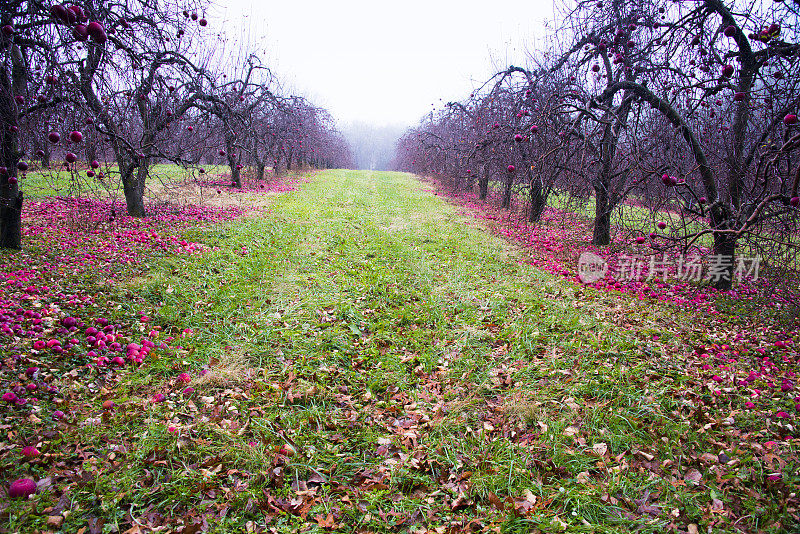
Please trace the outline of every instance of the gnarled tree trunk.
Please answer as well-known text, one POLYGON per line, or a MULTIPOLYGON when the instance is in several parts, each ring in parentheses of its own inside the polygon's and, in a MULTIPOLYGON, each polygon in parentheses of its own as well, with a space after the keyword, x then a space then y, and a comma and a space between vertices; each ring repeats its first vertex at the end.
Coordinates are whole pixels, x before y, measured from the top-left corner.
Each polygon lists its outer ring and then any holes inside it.
POLYGON ((504 186, 504 190, 502 202, 501 207, 504 209, 510 209, 512 191, 512 187, 514 180, 514 172, 507 172, 506 178, 504 186))
POLYGON ((489 171, 489 166, 487 162, 482 165, 481 174, 478 181, 479 189, 479 199, 483 201, 486 199, 488 193, 489 171))
POLYGON ((128 214, 133 217, 146 217, 146 212, 143 197, 147 174, 147 165, 142 161, 138 167, 135 162, 126 162, 121 168, 121 179, 123 186, 123 190, 126 202, 126 206, 128 214))
POLYGON ((529 200, 530 198, 530 211, 528 221, 531 222, 538 222, 547 204, 547 198, 544 186, 540 178, 534 175, 533 171, 529 171, 530 181, 529 200))
POLYGON ((602 187, 595 188, 595 199, 596 203, 595 216, 593 228, 593 233, 592 244, 596 246, 604 246, 610 244, 611 236, 611 218, 612 208, 609 200, 607 188, 602 187))

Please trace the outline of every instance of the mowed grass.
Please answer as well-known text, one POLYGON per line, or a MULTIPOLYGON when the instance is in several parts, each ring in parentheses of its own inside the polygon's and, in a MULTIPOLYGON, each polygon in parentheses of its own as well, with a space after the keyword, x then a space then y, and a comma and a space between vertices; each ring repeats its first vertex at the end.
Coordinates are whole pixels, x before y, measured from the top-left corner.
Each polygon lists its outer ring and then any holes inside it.
MULTIPOLYGON (((143 524, 206 525, 213 532, 326 530, 387 532, 459 529, 511 532, 658 532, 670 525, 726 531, 736 519, 767 532, 787 529, 786 499, 749 497, 741 485, 763 481, 764 470, 745 451, 725 450, 737 463, 738 484, 724 481, 708 462, 721 451, 704 425, 713 419, 689 420, 711 399, 685 396, 683 363, 664 354, 684 350, 676 332, 685 318, 673 310, 601 295, 557 280, 521 262, 508 243, 485 232, 407 174, 325 170, 296 192, 277 198, 268 212, 186 237, 216 248, 200 256, 163 260, 123 290, 159 310, 153 321, 175 335, 183 333, 178 359, 158 358, 135 372, 109 396, 121 407, 102 425, 79 426, 63 438, 86 448, 114 447, 118 454, 93 466, 91 483, 75 488, 65 527, 78 529, 90 517, 103 517, 109 526, 133 517, 143 524), (194 394, 182 394, 175 377, 189 371, 194 394), (167 392, 167 402, 150 404, 146 400, 155 392, 167 392), (719 501, 736 515, 715 513, 719 501)), ((17 503, 11 512, 11 529, 26 530, 43 524, 17 503)))

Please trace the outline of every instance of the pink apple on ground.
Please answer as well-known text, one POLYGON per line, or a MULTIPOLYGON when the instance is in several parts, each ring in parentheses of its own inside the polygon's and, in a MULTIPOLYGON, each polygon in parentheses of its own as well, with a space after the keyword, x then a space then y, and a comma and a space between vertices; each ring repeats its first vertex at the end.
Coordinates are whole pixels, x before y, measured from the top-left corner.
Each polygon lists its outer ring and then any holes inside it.
POLYGON ((638 236, 635 241, 636 241, 637 244, 641 244, 645 243, 645 238, 642 236, 638 236))
POLYGON ((23 447, 22 452, 23 455, 28 458, 34 458, 40 455, 40 451, 34 446, 25 446, 27 447, 23 447))
POLYGON ((8 492, 9 497, 13 499, 22 498, 26 498, 36 492, 36 484, 34 480, 26 478, 22 478, 14 481, 10 486, 8 492))
POLYGON ((278 454, 285 456, 290 457, 294 456, 296 453, 296 448, 290 444, 289 445, 288 443, 281 446, 278 451, 278 454))

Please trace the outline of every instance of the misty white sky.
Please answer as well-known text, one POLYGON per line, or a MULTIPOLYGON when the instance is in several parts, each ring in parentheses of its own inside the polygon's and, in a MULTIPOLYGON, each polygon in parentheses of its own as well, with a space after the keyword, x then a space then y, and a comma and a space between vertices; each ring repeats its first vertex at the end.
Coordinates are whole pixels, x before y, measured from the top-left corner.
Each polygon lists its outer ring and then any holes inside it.
POLYGON ((404 0, 399 2, 346 0, 308 1, 219 0, 212 13, 208 13, 212 23, 227 20, 223 27, 248 32, 265 40, 269 64, 282 80, 288 81, 294 91, 307 96, 316 104, 328 108, 340 123, 359 121, 377 125, 412 125, 443 100, 461 99, 493 72, 493 64, 501 68, 509 64, 524 64, 524 51, 543 35, 543 20, 552 20, 552 0, 502 0, 464 1, 404 0))

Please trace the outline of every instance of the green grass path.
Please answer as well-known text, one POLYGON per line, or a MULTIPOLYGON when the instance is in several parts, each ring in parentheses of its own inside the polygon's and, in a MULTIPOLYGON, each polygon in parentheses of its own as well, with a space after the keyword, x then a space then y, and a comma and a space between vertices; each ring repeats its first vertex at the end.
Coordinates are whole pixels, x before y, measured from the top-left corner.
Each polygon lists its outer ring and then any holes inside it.
MULTIPOLYGON (((399 531, 449 528, 594 532, 659 531, 670 521, 705 524, 710 501, 725 494, 710 481, 701 487, 674 485, 658 460, 673 462, 682 481, 684 453, 699 446, 697 434, 668 415, 679 406, 671 392, 680 387, 681 371, 658 358, 660 348, 642 340, 657 332, 669 344, 669 334, 650 329, 655 320, 646 306, 635 310, 636 333, 613 326, 607 316, 615 301, 587 293, 518 261, 517 252, 407 174, 358 171, 325 171, 292 193, 278 197, 268 212, 189 236, 216 249, 199 256, 167 260, 129 288, 159 308, 158 323, 173 331, 194 330, 182 342, 181 360, 158 359, 134 374, 118 401, 135 407, 155 391, 168 392, 168 400, 141 410, 120 410, 114 423, 129 452, 121 468, 100 474, 92 491, 75 497, 87 509, 152 510, 186 524, 207 513, 219 532, 240 531, 246 523, 283 532, 331 527, 338 531, 399 531), (181 395, 175 376, 189 370, 196 393, 191 401, 181 395), (658 494, 656 518, 646 506, 658 494), (651 468, 641 466, 647 456, 658 458, 651 468)), ((110 440, 107 430, 84 428, 86 442, 110 440)))

